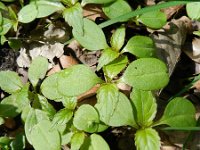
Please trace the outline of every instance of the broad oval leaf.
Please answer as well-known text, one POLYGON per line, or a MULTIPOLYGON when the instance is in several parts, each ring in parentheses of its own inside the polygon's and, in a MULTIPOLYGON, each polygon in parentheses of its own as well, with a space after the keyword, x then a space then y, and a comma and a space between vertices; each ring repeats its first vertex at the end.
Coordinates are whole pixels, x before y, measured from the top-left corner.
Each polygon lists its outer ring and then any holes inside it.
POLYGON ((103 67, 103 71, 105 75, 109 77, 111 79, 112 79, 122 71, 126 66, 128 62, 128 60, 127 56, 123 55, 120 56, 116 59, 105 66, 103 67))
POLYGON ((145 91, 139 90, 134 88, 134 89, 131 93, 130 98, 131 96, 131 100, 136 110, 136 112, 135 112, 137 117, 136 120, 137 120, 137 124, 142 127, 146 127, 150 126, 153 122, 153 120, 155 117, 157 110, 157 106, 156 101, 151 91, 145 91))
POLYGON ((75 133, 72 137, 71 142, 71 150, 79 150, 81 146, 84 142, 85 138, 85 136, 84 132, 77 132, 79 133, 75 133))
POLYGON ((98 129, 99 120, 99 116, 97 112, 94 107, 90 106, 92 105, 85 104, 81 106, 80 106, 76 112, 75 113, 73 121, 73 124, 77 129, 85 131, 91 133, 96 132, 98 129))
POLYGON ((28 77, 30 81, 34 87, 36 86, 39 80, 39 79, 43 79, 45 76, 48 69, 48 60, 45 58, 40 56, 34 59, 33 60, 29 68, 28 73, 28 77))
POLYGON ((59 75, 57 87, 58 88, 58 92, 62 94, 64 96, 70 97, 71 96, 77 96, 87 91, 97 84, 102 82, 103 81, 99 78, 97 76, 90 68, 84 65, 75 65, 71 67, 66 69, 62 72, 59 75))
POLYGON ((153 41, 150 37, 142 36, 135 36, 131 38, 126 45, 122 51, 123 52, 128 52, 140 58, 149 57, 154 57, 156 53, 156 49, 153 41))
POLYGON ((84 21, 83 33, 84 33, 83 35, 79 33, 76 29, 73 29, 73 35, 76 40, 84 47, 89 50, 93 51, 94 50, 99 50, 108 48, 108 45, 107 45, 105 36, 101 28, 96 24, 92 21, 88 19, 85 18, 83 21, 84 21))
POLYGON ((135 135, 135 143, 137 150, 160 150, 161 143, 160 142, 160 138, 158 134, 154 129, 150 128, 147 128, 138 130, 137 131, 135 135))
POLYGON ((159 59, 153 58, 142 58, 133 62, 129 65, 125 71, 124 76, 123 74, 122 80, 127 84, 135 88, 143 90, 156 90, 160 89, 164 87, 168 84, 169 80, 169 76, 167 72, 167 68, 165 64, 161 61, 159 59))
POLYGON ((18 92, 15 93, 3 99, 0 104, 0 116, 7 117, 15 117, 19 114, 21 113, 24 108, 25 107, 30 104, 28 97, 28 90, 29 86, 27 85, 18 92))
POLYGON ((19 11, 18 16, 18 21, 24 23, 28 23, 32 21, 37 18, 38 12, 37 7, 35 3, 31 3, 25 6, 19 11))
POLYGON ((131 104, 129 100, 123 93, 119 92, 118 96, 117 97, 114 95, 115 96, 111 98, 113 99, 117 98, 116 99, 113 103, 113 104, 111 103, 109 98, 112 97, 105 97, 106 96, 108 96, 109 92, 107 94, 103 93, 101 94, 105 94, 104 100, 102 98, 101 101, 97 100, 99 101, 95 106, 97 109, 100 115, 103 120, 101 121, 107 121, 105 122, 107 125, 114 126, 120 126, 129 125, 134 127, 138 127, 137 126, 135 122, 133 114, 133 110, 131 104), (109 119, 105 120, 105 117, 109 119), (105 108, 101 107, 104 106, 105 106, 105 108), (111 109, 112 109, 112 111, 108 110, 111 109), (112 114, 109 113, 111 112, 112 114))
MULTIPOLYGON (((0 35, 4 35, 11 29, 12 25, 12 20, 8 19, 3 17, 2 20, 2 24, 0 25, 1 31, 0 30, 0 35)), ((1 38, 2 38, 2 37, 1 36, 1 38)))
POLYGON ((33 129, 33 127, 41 121, 45 120, 49 120, 49 119, 46 113, 45 112, 38 109, 33 109, 32 107, 29 112, 25 122, 25 131, 26 137, 29 143, 32 144, 32 138, 31 133, 33 129))
POLYGON ((56 129, 52 129, 51 126, 51 122, 47 120, 43 120, 33 127, 31 134, 32 144, 35 150, 60 150, 61 148, 61 142, 59 133, 56 129))
POLYGON ((37 8, 38 13, 37 14, 37 18, 42 18, 50 15, 57 11, 60 11, 64 9, 65 7, 59 2, 48 1, 44 0, 42 0, 34 2, 37 8))
POLYGON ((200 18, 200 12, 199 14, 200 10, 200 2, 191 2, 193 3, 188 3, 186 6, 186 10, 189 17, 194 20, 199 20, 200 18))
MULTIPOLYGON (((128 3, 127 1, 123 0, 115 0, 115 2, 107 4, 103 7, 103 11, 110 19, 115 18, 130 12, 132 11, 131 7, 128 3)), ((123 20, 119 20, 121 21, 124 22, 122 21, 127 21, 127 19, 121 19, 123 20)))
POLYGON ((164 113, 161 119, 155 124, 157 125, 166 124, 172 127, 189 127, 194 126, 196 125, 195 114, 195 108, 192 103, 188 100, 184 98, 180 97, 177 97, 170 101, 165 109, 164 113))
POLYGON ((110 150, 110 149, 107 143, 106 142, 100 135, 96 134, 92 134, 90 137, 85 140, 83 145, 82 146, 80 150, 110 150))
POLYGON ((81 6, 80 3, 76 3, 75 5, 69 8, 67 8, 63 11, 63 15, 65 20, 69 25, 73 27, 73 29, 77 31, 80 35, 83 35, 83 14, 82 16, 83 11, 81 6))
POLYGON ((6 92, 11 94, 21 89, 23 86, 22 82, 20 78, 17 73, 16 73, 12 71, 0 71, 0 88, 6 92))
POLYGON ((57 86, 58 82, 57 82, 59 75, 59 73, 55 73, 51 75, 45 79, 41 85, 41 90, 43 95, 47 98, 51 100, 58 100, 62 98, 62 96, 58 91, 57 87, 58 85, 57 86))
POLYGON ((101 69, 104 65, 106 65, 111 62, 119 56, 119 52, 115 51, 110 48, 108 48, 104 50, 103 49, 102 54, 98 61, 97 71, 101 69))
POLYGON ((116 0, 82 0, 82 1, 81 5, 84 6, 84 5, 93 3, 94 4, 104 4, 113 2, 116 0))
POLYGON ((162 28, 166 23, 167 22, 167 18, 164 12, 158 11, 152 11, 141 15, 140 17, 139 15, 138 21, 139 21, 145 25, 151 28, 156 29, 162 28))
POLYGON ((112 49, 117 50, 115 51, 119 51, 122 47, 124 43, 125 39, 125 27, 121 27, 117 28, 115 32, 113 34, 111 38, 111 43, 110 41, 112 49))

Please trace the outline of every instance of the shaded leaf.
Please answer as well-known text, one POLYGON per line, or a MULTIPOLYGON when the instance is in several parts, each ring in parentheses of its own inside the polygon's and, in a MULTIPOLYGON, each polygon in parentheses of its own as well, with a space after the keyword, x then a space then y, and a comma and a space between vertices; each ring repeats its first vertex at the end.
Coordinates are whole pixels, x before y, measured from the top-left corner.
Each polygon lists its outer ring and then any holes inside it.
POLYGON ((161 119, 155 124, 157 125, 166 124, 172 127, 188 127, 195 126, 196 122, 195 117, 195 109, 193 105, 190 101, 186 99, 181 97, 177 97, 170 101, 165 109, 164 113, 161 119))
MULTIPOLYGON (((112 3, 107 4, 103 6, 103 11, 110 19, 115 18, 130 12, 132 11, 131 7, 128 3, 127 1, 123 0, 117 0, 112 3)), ((121 19, 123 20, 119 20, 121 21, 124 22, 122 21, 127 21, 127 19, 121 19)))
POLYGON ((101 69, 104 65, 106 65, 111 62, 119 56, 119 53, 115 51, 110 48, 106 48, 108 49, 103 50, 101 57, 100 57, 98 62, 97 71, 101 69))
POLYGON ((152 11, 141 15, 140 17, 139 15, 138 21, 139 21, 145 25, 151 28, 156 29, 162 28, 166 23, 167 22, 167 18, 165 14, 166 13, 164 13, 160 11, 152 11))
POLYGON ((26 140, 25 137, 24 133, 19 133, 19 135, 18 133, 13 141, 12 141, 10 145, 11 145, 11 150, 20 150, 25 149, 26 140))
POLYGON ((81 6, 82 5, 83 6, 87 4, 93 3, 94 4, 104 4, 109 3, 114 1, 116 0, 82 0, 81 6))
POLYGON ((129 85, 135 88, 143 90, 157 90, 164 87, 168 84, 169 78, 167 71, 167 67, 166 66, 163 62, 158 59, 154 58, 142 58, 133 62, 129 65, 125 71, 124 76, 123 74, 122 80, 129 85))
POLYGON ((131 38, 126 45, 122 51, 123 52, 128 52, 140 58, 147 57, 154 57, 156 52, 156 49, 153 41, 150 37, 142 36, 135 36, 131 38))
POLYGON ((9 19, 3 17, 2 20, 2 24, 0 26, 1 28, 2 26, 2 30, 0 31, 0 35, 6 35, 4 34, 9 33, 7 32, 11 29, 12 25, 12 21, 9 19))
POLYGON ((4 122, 5 122, 3 117, 0 117, 0 125, 4 124, 4 122))
POLYGON ((150 128, 147 128, 138 130, 137 131, 135 135, 135 144, 137 148, 137 150, 160 150, 161 143, 160 142, 160 138, 158 134, 154 129, 150 128))
POLYGON ((96 24, 92 21, 88 19, 85 18, 84 21, 84 26, 83 30, 84 34, 82 35, 75 29, 72 30, 75 39, 84 47, 89 50, 99 50, 108 48, 108 45, 107 45, 105 36, 101 28, 96 24))
POLYGON ((92 105, 85 104, 85 105, 80 106, 78 110, 75 113, 73 121, 73 125, 78 129, 81 130, 91 133, 96 132, 98 128, 99 120, 99 116, 97 112, 94 107, 90 106, 92 105))
POLYGON ((38 124, 34 126, 32 131, 31 134, 32 143, 33 147, 37 150, 59 150, 61 149, 61 145, 60 136, 57 130, 55 129, 51 129, 51 122, 47 120, 43 120, 38 123, 38 124))
POLYGON ((147 127, 153 123, 153 118, 154 120, 157 110, 157 106, 156 101, 151 91, 144 91, 136 89, 133 89, 130 96, 131 98, 131 100, 136 110, 137 120, 137 124, 142 127, 147 127))
POLYGON ((39 79, 43 79, 45 76, 48 69, 48 60, 46 58, 42 57, 38 56, 40 57, 36 57, 35 60, 34 58, 29 68, 28 73, 28 77, 30 81, 34 87, 36 86, 39 80, 39 79))

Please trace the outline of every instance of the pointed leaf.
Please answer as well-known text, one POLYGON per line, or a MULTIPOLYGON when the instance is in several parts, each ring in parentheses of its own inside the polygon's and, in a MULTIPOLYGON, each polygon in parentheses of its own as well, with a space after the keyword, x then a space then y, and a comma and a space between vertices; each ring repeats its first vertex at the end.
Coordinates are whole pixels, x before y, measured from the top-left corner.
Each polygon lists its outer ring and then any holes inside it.
POLYGON ((120 56, 116 59, 105 66, 103 67, 103 71, 105 75, 109 77, 111 79, 112 79, 122 71, 126 66, 128 62, 128 60, 127 56, 121 55, 123 56, 120 56))
POLYGON ((125 27, 121 27, 117 29, 113 34, 111 38, 111 43, 110 41, 111 45, 111 46, 114 50, 119 51, 122 47, 124 43, 125 39, 125 27))
POLYGON ((86 139, 80 150, 110 150, 109 146, 108 145, 104 139, 99 135, 95 134, 93 134, 88 138, 86 139))
POLYGON ((127 68, 122 78, 123 81, 133 87, 138 89, 145 90, 157 90, 164 87, 168 84, 169 78, 169 76, 167 72, 167 68, 165 64, 161 61, 155 58, 141 58, 131 63, 127 68))
POLYGON ((151 28, 156 29, 162 28, 166 23, 167 22, 167 18, 164 12, 158 11, 152 11, 141 15, 140 17, 139 15, 138 21, 139 21, 145 25, 151 28))
POLYGON ((50 15, 57 11, 60 11, 64 9, 65 7, 59 2, 48 1, 44 0, 39 0, 41 1, 35 1, 35 4, 37 8, 38 13, 37 14, 37 18, 42 18, 50 15))
POLYGON ((72 137, 71 142, 71 150, 79 150, 81 146, 84 142, 85 136, 84 132, 77 132, 79 133, 75 133, 72 137))
MULTIPOLYGON (((111 19, 115 18, 130 12, 132 11, 131 6, 129 5, 127 1, 123 0, 116 0, 115 2, 107 4, 103 7, 103 11, 106 15, 107 16, 111 19)), ((123 20, 119 20, 122 22, 127 21, 127 19, 121 19, 123 20)))
POLYGON ((123 52, 128 52, 140 58, 147 57, 154 57, 156 52, 156 49, 153 41, 150 37, 142 36, 135 36, 133 37, 129 40, 127 44, 122 51, 123 52))
POLYGON ((150 128, 147 128, 138 130, 137 131, 135 135, 135 143, 137 150, 160 150, 161 143, 160 142, 160 138, 158 134, 154 129, 150 128))
POLYGON ((165 109, 164 113, 161 119, 155 125, 166 124, 172 127, 188 127, 195 126, 196 122, 195 117, 195 109, 193 105, 190 101, 186 99, 181 97, 177 97, 170 101, 169 103, 165 109))
POLYGON ((28 76, 30 81, 34 87, 36 86, 39 80, 39 79, 43 79, 45 76, 48 69, 48 60, 46 58, 42 57, 38 56, 40 57, 38 57, 34 59, 33 60, 28 71, 28 76))
POLYGON ((31 3, 25 6, 19 11, 18 16, 18 21, 24 23, 28 23, 34 20, 34 18, 35 20, 38 14, 37 5, 36 7, 35 3, 31 3))
POLYGON ((21 89, 23 86, 22 82, 20 78, 17 73, 10 71, 0 71, 0 88, 6 92, 11 94, 21 89))
POLYGON ((108 48, 104 50, 103 50, 102 54, 98 62, 97 71, 101 69, 104 65, 106 65, 111 62, 119 56, 119 53, 118 52, 111 49, 112 48, 108 48))
POLYGON ((59 74, 58 83, 57 81, 58 92, 62 94, 64 96, 70 97, 71 96, 77 96, 87 91, 97 84, 102 82, 102 80, 96 76, 96 74, 88 67, 84 65, 76 65, 74 66, 73 66, 64 70, 64 71, 59 74))
POLYGON ((3 17, 2 20, 2 25, 1 23, 0 27, 2 27, 2 30, 0 31, 0 35, 6 35, 4 34, 9 33, 7 32, 11 29, 12 25, 12 20, 8 19, 3 17))
POLYGON ((82 35, 75 29, 72 30, 75 39, 84 47, 89 50, 99 50, 108 48, 108 45, 107 45, 105 36, 101 28, 96 24, 92 21, 88 19, 85 18, 84 21, 84 25, 83 32, 84 30, 84 35, 82 35))
POLYGON ((134 89, 131 93, 130 98, 131 96, 131 100, 136 110, 137 118, 137 124, 142 127, 147 127, 153 123, 153 118, 154 120, 157 110, 157 106, 156 101, 151 91, 144 91, 136 89, 134 89))
POLYGON ((85 104, 85 105, 80 106, 78 110, 75 113, 74 117, 73 124, 77 129, 85 131, 91 133, 96 132, 98 128, 99 120, 99 116, 97 112, 94 107, 90 106, 92 105, 85 104))
POLYGON ((43 120, 33 127, 33 129, 31 133, 32 144, 34 148, 34 149, 39 150, 59 150, 61 149, 61 145, 60 136, 57 130, 55 129, 51 129, 51 122, 47 120, 43 120))
POLYGON ((67 8, 63 11, 63 15, 65 20, 69 25, 73 27, 73 29, 77 31, 80 35, 83 35, 83 14, 82 16, 83 11, 81 6, 80 3, 76 3, 75 5, 69 8, 67 8))

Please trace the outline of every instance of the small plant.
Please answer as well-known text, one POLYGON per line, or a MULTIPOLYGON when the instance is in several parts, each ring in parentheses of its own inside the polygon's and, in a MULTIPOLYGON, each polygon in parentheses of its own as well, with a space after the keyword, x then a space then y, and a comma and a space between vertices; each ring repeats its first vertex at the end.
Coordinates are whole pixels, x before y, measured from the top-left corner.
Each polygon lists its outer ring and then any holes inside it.
MULTIPOLYGON (((4 98, 0 104, 0 124, 4 124, 6 118, 14 118, 20 115, 24 126, 24 132, 19 133, 15 138, 5 137, 0 137, 0 148, 5 150, 12 149, 25 149, 26 145, 26 141, 30 144, 37 150, 58 150, 65 145, 69 145, 72 150, 82 149, 83 150, 110 150, 109 146, 103 138, 98 133, 105 131, 110 127, 116 127, 127 126, 131 128, 135 131, 135 145, 138 150, 159 150, 161 145, 160 138, 157 129, 161 127, 169 126, 173 128, 188 128, 196 126, 195 113, 195 109, 192 103, 187 99, 180 97, 176 97, 169 102, 164 111, 162 117, 155 119, 157 112, 157 105, 154 91, 164 88, 169 83, 169 77, 166 65, 160 60, 156 58, 156 51, 153 40, 148 36, 135 35, 125 42, 125 26, 123 23, 113 34, 108 44, 102 28, 117 22, 136 22, 137 25, 143 24, 153 29, 158 29, 165 25, 167 20, 165 14, 160 9, 179 4, 185 4, 189 1, 173 1, 146 8, 138 8, 134 12, 126 0, 83 0, 80 2, 77 0, 58 0, 52 1, 48 0, 36 1, 31 1, 25 4, 24 1, 19 1, 21 9, 16 11, 10 6, 7 7, 3 2, 17 2, 14 0, 3 0, 0 3, 0 33, 2 46, 7 40, 12 48, 14 43, 7 35, 13 28, 16 33, 19 23, 29 23, 35 19, 47 17, 56 13, 63 18, 72 28, 73 37, 85 48, 90 51, 102 50, 102 54, 98 61, 97 72, 102 72, 104 77, 100 77, 87 66, 83 64, 78 64, 46 77, 48 69, 48 60, 42 57, 38 57, 33 60, 28 72, 29 83, 23 84, 17 73, 10 71, 0 71, 0 88, 10 96, 4 98), (104 13, 110 20, 99 25, 82 16, 83 6, 89 4, 101 4, 104 13), (77 98, 82 94, 88 91, 98 84, 99 86, 96 95, 97 101, 94 105, 84 104, 80 105, 77 98), (131 95, 125 95, 118 87, 118 83, 124 83, 132 87, 131 95), (62 103, 63 108, 57 111, 51 103, 51 101, 62 103), (127 58, 127 53, 137 58, 132 62, 127 58), (115 13, 116 9, 120 9, 119 13, 115 13)), ((187 7, 188 14, 191 18, 195 18, 194 14, 190 12, 190 3, 187 7)))

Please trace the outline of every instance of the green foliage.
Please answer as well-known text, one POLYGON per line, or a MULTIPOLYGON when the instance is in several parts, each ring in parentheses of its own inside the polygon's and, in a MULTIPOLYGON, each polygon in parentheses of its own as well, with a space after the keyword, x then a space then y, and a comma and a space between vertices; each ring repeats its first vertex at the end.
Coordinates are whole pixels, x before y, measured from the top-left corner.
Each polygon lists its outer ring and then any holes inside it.
POLYGON ((77 29, 73 29, 73 33, 74 37, 81 45, 87 49, 92 51, 95 50, 99 50, 108 48, 108 46, 106 42, 105 36, 101 28, 96 24, 92 21, 88 19, 85 18, 83 21, 84 21, 84 25, 83 29, 84 35, 80 34, 81 33, 76 30, 77 29))
POLYGON ((95 4, 104 4, 113 2, 116 0, 82 0, 82 4, 83 6, 87 4, 92 4, 90 3, 95 4))
POLYGON ((161 143, 160 142, 160 138, 158 134, 154 129, 150 128, 147 128, 138 130, 137 131, 135 135, 135 143, 137 150, 160 150, 161 143))
MULTIPOLYGON (((106 15, 107 16, 112 19, 113 18, 115 18, 125 14, 131 12, 132 10, 131 6, 129 5, 127 1, 123 0, 115 0, 114 2, 107 4, 103 6, 103 11, 106 15)), ((126 21, 129 19, 121 19, 123 20, 119 20, 121 21, 124 22, 122 21, 126 21)))
POLYGON ((199 15, 200 9, 200 2, 195 2, 191 3, 188 3, 186 6, 186 10, 189 17, 194 20, 199 20, 200 18, 200 13, 199 15))
POLYGON ((154 57, 156 52, 156 49, 153 41, 150 37, 142 36, 135 36, 131 38, 123 49, 122 52, 128 52, 136 56, 137 57, 141 58, 148 57, 146 58, 150 57, 154 57))
POLYGON ((84 143, 85 135, 83 132, 77 132, 79 133, 75 133, 72 137, 71 142, 71 150, 76 150, 80 149, 81 145, 84 143))
POLYGON ((162 28, 166 23, 167 22, 167 18, 164 12, 158 11, 153 11, 148 13, 142 14, 143 15, 139 16, 138 21, 151 28, 156 29, 162 28))
POLYGON ((169 78, 166 65, 161 61, 155 58, 141 58, 131 63, 127 68, 122 78, 123 81, 133 87, 137 89, 146 90, 157 90, 164 87, 168 84, 169 78))

